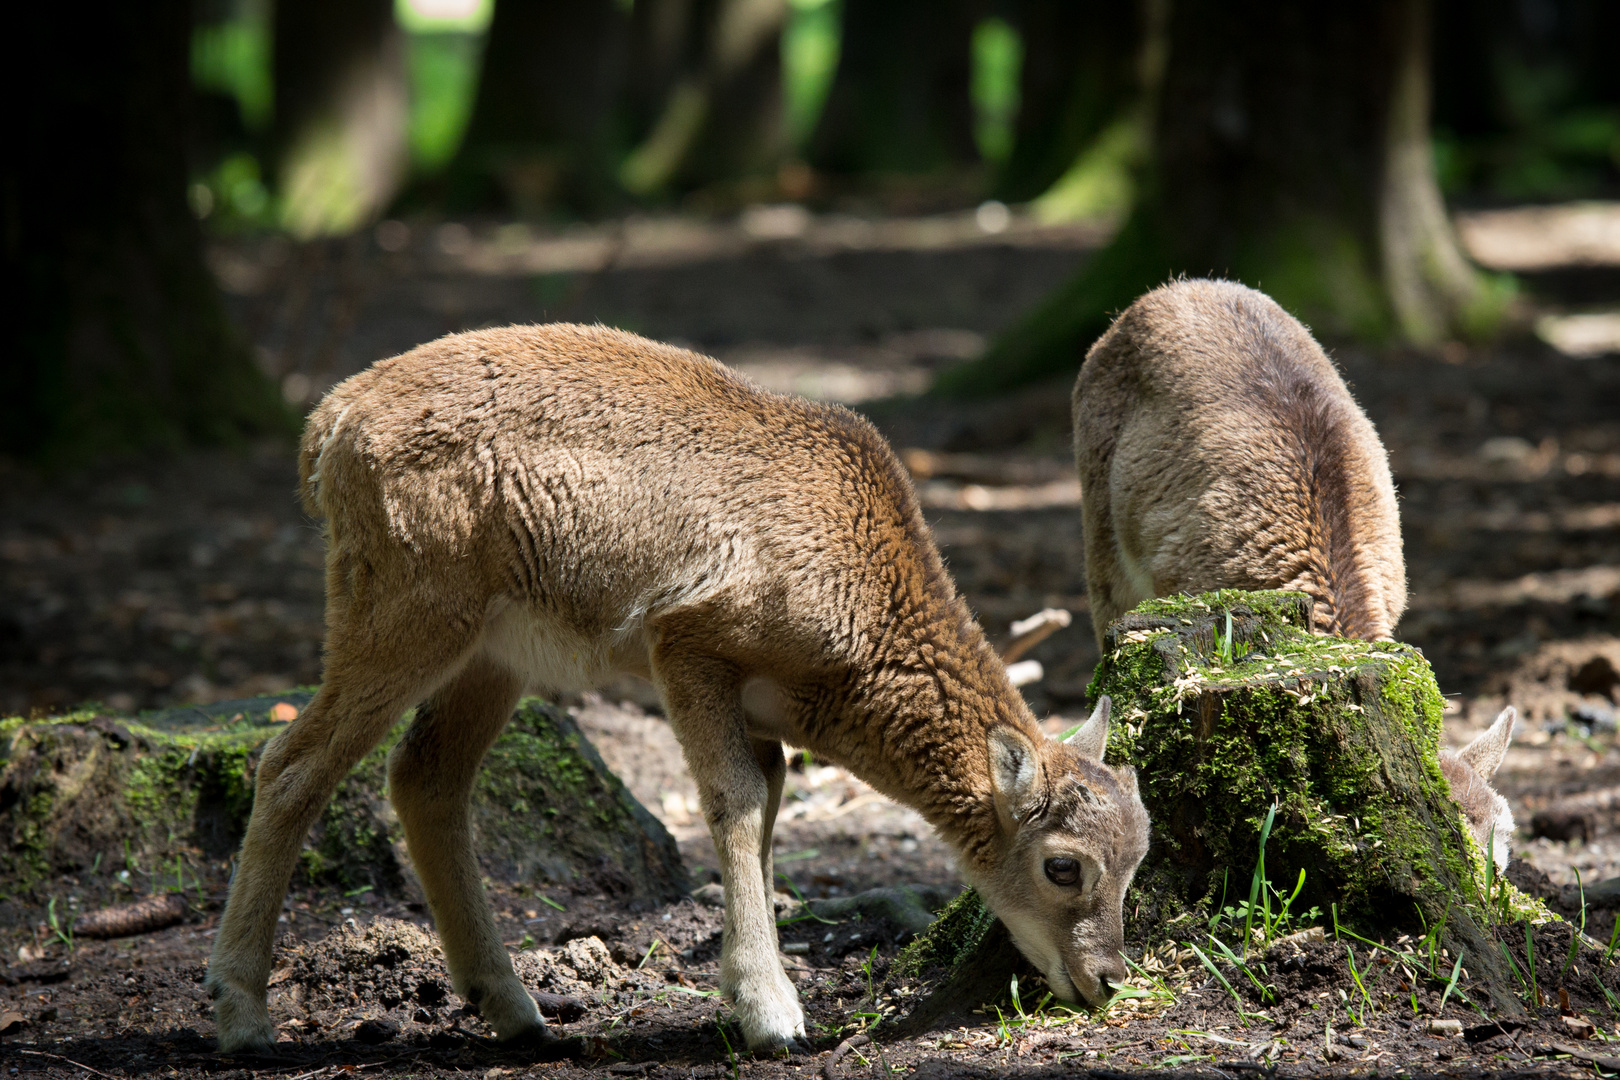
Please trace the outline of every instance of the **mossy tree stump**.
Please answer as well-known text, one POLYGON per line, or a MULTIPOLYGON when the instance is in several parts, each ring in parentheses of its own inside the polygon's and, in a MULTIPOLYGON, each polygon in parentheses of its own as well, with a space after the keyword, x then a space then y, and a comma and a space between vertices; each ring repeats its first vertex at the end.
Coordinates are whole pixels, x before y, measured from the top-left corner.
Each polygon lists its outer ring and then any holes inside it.
MULTIPOLYGON (((1428 664, 1417 649, 1397 643, 1338 639, 1311 634, 1309 600, 1301 594, 1225 592, 1148 601, 1110 626, 1090 694, 1114 699, 1107 762, 1134 765, 1153 826, 1153 842, 1124 903, 1129 941, 1203 940, 1213 916, 1248 899, 1263 821, 1277 807, 1264 854, 1268 880, 1289 894, 1305 871, 1295 914, 1317 907, 1330 927, 1334 911, 1340 924, 1375 940, 1443 925, 1440 941, 1464 961, 1474 981, 1503 1010, 1519 1007, 1489 928, 1483 857, 1464 825, 1437 763, 1443 703, 1428 664)), ((900 960, 902 973, 937 980, 933 994, 962 996, 1005 989, 1018 957, 975 895, 966 894, 900 960)), ((913 1012, 939 1014, 944 1003, 930 999, 913 1012)))
MULTIPOLYGON (((12 718, 0 722, 0 924, 27 914, 52 897, 80 896, 87 902, 160 889, 206 890, 223 884, 252 810, 254 772, 262 746, 285 725, 272 723, 269 711, 279 703, 302 706, 312 695, 303 692, 123 718, 86 713, 34 721, 12 718)), ((689 886, 676 845, 665 829, 614 776, 565 711, 534 699, 523 701, 487 756, 474 791, 473 811, 478 847, 486 873, 508 883, 604 891, 634 904, 653 904, 681 897, 689 886)), ((353 890, 397 891, 404 883, 402 831, 386 797, 386 755, 405 728, 401 723, 341 784, 303 849, 299 880, 353 890)))

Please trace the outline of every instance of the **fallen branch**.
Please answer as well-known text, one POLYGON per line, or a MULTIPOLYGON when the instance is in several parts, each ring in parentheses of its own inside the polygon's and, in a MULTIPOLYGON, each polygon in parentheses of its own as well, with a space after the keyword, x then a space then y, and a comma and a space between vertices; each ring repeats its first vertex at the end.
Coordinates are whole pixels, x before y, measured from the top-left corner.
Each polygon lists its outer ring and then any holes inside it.
POLYGON ((957 890, 950 886, 915 885, 880 887, 846 897, 810 899, 790 914, 789 918, 806 913, 823 920, 835 920, 856 916, 866 918, 883 918, 914 934, 921 934, 935 921, 937 911, 953 898, 957 890))
POLYGON ((1016 662, 1039 644, 1058 630, 1068 627, 1072 621, 1072 614, 1065 609, 1047 608, 1027 618, 1013 623, 1010 628, 1011 637, 1005 646, 1000 650, 1003 661, 1008 664, 1016 662))
POLYGON ((48 1058, 60 1061, 76 1067, 94 1075, 105 1078, 105 1080, 121 1080, 121 1079, 74 1060, 52 1053, 26 1049, 20 1049, 16 1052, 21 1054, 48 1058))

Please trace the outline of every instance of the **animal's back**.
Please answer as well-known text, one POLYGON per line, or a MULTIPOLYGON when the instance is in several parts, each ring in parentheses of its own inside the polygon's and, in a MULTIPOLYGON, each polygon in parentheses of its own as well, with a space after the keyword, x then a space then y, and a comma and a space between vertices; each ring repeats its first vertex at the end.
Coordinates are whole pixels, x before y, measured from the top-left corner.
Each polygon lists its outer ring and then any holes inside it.
POLYGON ((1290 588, 1313 596, 1317 629, 1362 638, 1388 638, 1405 607, 1405 579, 1394 490, 1383 446, 1326 355, 1303 326, 1262 293, 1226 281, 1194 280, 1174 282, 1143 296, 1123 314, 1089 352, 1074 394, 1076 455, 1082 483, 1089 586, 1098 638, 1107 623, 1147 597, 1220 588, 1290 588))
POLYGON ((750 606, 795 626, 778 629, 823 636, 823 622, 841 609, 847 622, 892 600, 886 565, 918 572, 947 602, 953 596, 906 477, 883 440, 868 423, 845 410, 764 392, 709 358, 607 328, 554 324, 453 335, 376 365, 338 386, 309 418, 300 455, 303 493, 310 510, 328 519, 330 549, 393 555, 437 569, 470 560, 482 595, 519 598, 580 636, 602 635, 635 626, 652 612, 723 596, 731 607, 750 606))

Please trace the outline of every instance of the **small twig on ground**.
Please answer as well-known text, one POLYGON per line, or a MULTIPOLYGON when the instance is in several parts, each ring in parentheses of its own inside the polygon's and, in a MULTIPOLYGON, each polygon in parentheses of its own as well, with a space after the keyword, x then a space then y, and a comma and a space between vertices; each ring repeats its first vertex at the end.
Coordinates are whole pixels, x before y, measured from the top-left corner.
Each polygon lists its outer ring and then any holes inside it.
POLYGON ((48 1058, 60 1061, 76 1067, 97 1076, 106 1078, 106 1080, 120 1080, 92 1067, 57 1054, 29 1049, 20 1049, 16 1052, 23 1054, 48 1058))
POLYGON ((821 1071, 823 1080, 833 1080, 833 1072, 840 1059, 851 1050, 869 1044, 871 1040, 870 1036, 865 1034, 857 1034, 844 1040, 834 1049, 821 1071))
POLYGON ((288 1079, 290 1080, 309 1080, 322 1074, 335 1069, 335 1065, 327 1065, 308 1072, 302 1073, 288 1079))

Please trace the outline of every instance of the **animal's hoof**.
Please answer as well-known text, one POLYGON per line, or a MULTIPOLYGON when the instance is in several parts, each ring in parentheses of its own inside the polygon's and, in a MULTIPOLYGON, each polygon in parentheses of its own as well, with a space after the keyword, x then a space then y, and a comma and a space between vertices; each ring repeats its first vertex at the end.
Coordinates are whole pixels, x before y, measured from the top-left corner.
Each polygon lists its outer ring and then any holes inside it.
POLYGON ((802 1014, 794 1001, 791 1011, 784 1009, 777 1015, 742 1015, 738 1018, 743 1029, 748 1050, 758 1056, 772 1056, 785 1050, 790 1053, 803 1051, 804 1030, 802 1014))
POLYGON ((263 999, 222 981, 210 981, 206 988, 214 999, 218 1049, 223 1053, 261 1053, 272 1052, 276 1046, 277 1036, 263 999))
POLYGON ((273 1054, 277 1046, 277 1032, 267 1019, 262 1023, 229 1022, 222 1014, 223 1010, 216 1007, 217 1044, 220 1052, 227 1054, 273 1054))
POLYGON ((533 1061, 553 1061, 581 1057, 584 1053, 584 1043, 580 1036, 560 1037, 548 1026, 542 1024, 519 1033, 509 1038, 500 1040, 498 1045, 504 1050, 518 1050, 533 1061))
POLYGON ((751 1051, 756 1058, 782 1058, 809 1053, 807 1045, 803 1039, 791 1037, 775 1045, 764 1045, 751 1048, 751 1051))
POLYGON ((736 988, 729 994, 733 1007, 733 1015, 742 1032, 747 1049, 754 1054, 768 1054, 803 1039, 805 1034, 804 1015, 794 986, 778 968, 751 978, 733 976, 728 980, 723 961, 721 987, 724 994, 728 983, 736 988))
POLYGON ((548 1024, 542 1021, 506 1036, 498 1036, 496 1041, 503 1045, 512 1046, 545 1045, 558 1041, 558 1037, 548 1024))

